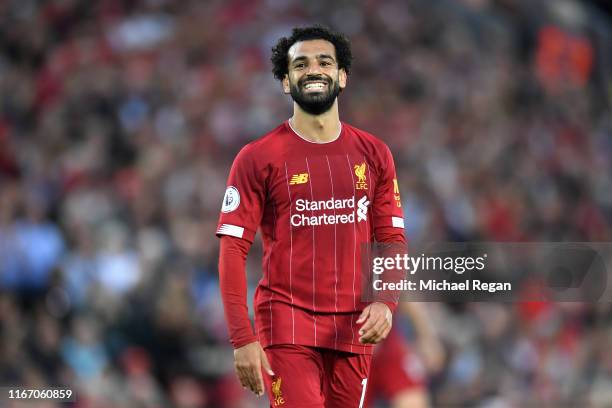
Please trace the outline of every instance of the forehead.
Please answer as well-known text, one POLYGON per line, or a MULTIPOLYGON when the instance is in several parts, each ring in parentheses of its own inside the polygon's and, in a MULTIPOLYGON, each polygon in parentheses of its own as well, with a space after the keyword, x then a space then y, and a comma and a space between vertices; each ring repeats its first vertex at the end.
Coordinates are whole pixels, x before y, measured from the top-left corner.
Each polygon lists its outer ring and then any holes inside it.
POLYGON ((314 40, 306 40, 297 42, 291 46, 288 52, 289 62, 299 57, 305 57, 310 58, 322 54, 330 55, 336 58, 335 47, 331 42, 321 39, 314 40))

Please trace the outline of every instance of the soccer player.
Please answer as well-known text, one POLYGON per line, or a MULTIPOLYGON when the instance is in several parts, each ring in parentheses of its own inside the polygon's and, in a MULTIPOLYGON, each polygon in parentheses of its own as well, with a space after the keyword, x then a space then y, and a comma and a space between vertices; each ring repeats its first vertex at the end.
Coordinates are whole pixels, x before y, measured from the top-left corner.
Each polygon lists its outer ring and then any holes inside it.
POLYGON ((364 399, 373 345, 383 340, 391 328, 394 302, 375 302, 368 304, 361 301, 361 266, 360 245, 371 241, 405 243, 403 218, 393 159, 389 148, 373 135, 340 121, 338 110, 338 95, 346 87, 352 59, 349 42, 344 36, 321 26, 294 29, 290 37, 280 39, 273 49, 273 74, 293 100, 293 116, 263 137, 245 146, 236 157, 230 172, 216 235, 221 236, 219 267, 222 297, 235 359, 236 371, 242 385, 261 396, 266 388, 272 407, 362 407, 364 399), (255 293, 255 334, 251 326, 247 308, 245 267, 246 257, 258 227, 263 241, 263 274, 255 293))

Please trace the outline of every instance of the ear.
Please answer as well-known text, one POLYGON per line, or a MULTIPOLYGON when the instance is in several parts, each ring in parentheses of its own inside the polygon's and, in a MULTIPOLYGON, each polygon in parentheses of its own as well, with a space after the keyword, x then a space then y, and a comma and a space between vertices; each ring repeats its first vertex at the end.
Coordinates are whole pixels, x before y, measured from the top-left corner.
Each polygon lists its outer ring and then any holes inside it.
POLYGON ((346 86, 347 82, 347 78, 348 76, 344 68, 341 68, 340 70, 339 68, 338 79, 340 89, 344 89, 346 86))
POLYGON ((286 94, 290 94, 290 87, 289 83, 288 74, 286 74, 283 79, 282 82, 283 92, 286 94))

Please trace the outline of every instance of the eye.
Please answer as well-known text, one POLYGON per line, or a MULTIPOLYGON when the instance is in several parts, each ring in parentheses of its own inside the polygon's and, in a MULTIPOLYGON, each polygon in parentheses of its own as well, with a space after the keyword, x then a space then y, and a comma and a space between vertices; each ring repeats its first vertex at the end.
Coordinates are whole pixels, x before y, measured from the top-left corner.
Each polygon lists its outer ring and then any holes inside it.
POLYGON ((300 69, 305 67, 305 64, 303 63, 297 63, 299 64, 295 64, 294 67, 296 69, 300 69))

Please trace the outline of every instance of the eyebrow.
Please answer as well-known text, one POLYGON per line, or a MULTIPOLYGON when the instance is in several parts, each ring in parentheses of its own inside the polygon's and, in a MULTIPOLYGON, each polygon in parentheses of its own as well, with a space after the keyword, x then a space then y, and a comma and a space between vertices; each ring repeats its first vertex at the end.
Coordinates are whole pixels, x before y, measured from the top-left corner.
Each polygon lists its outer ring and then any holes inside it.
MULTIPOLYGON (((335 60, 333 56, 328 54, 320 54, 316 55, 317 60, 318 59, 328 59, 335 60)), ((309 59, 305 56, 298 56, 300 57, 296 57, 291 63, 294 63, 300 61, 306 60, 309 59)))

